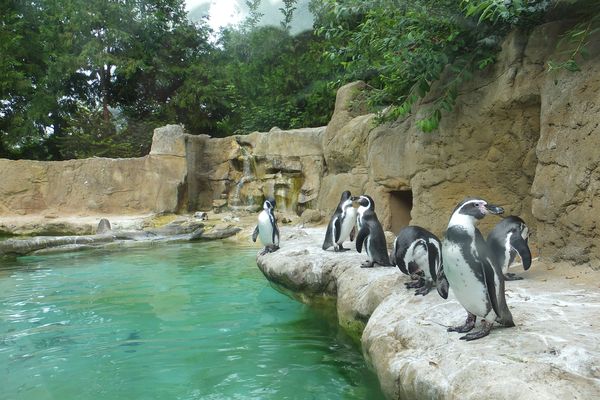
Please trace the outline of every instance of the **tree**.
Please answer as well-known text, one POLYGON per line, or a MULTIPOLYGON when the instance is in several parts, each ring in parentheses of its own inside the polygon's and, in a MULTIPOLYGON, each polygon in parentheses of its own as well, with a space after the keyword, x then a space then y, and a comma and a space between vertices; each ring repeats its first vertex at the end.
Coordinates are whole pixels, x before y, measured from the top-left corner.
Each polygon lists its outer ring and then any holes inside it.
POLYGON ((255 130, 266 131, 276 125, 283 129, 322 125, 326 124, 331 114, 335 97, 335 90, 327 83, 336 77, 335 66, 320 57, 324 48, 323 40, 316 38, 310 31, 293 37, 284 29, 272 26, 256 27, 247 33, 242 30, 230 29, 223 31, 219 45, 222 50, 222 60, 223 82, 227 82, 226 90, 231 106, 227 119, 227 126, 231 129, 229 133, 247 133, 255 130))
POLYGON ((0 150, 5 156, 59 159, 78 152, 65 152, 66 144, 75 142, 63 138, 74 133, 69 124, 85 123, 88 113, 101 112, 104 123, 97 126, 107 128, 104 139, 126 133, 128 124, 139 126, 141 121, 149 121, 149 137, 153 125, 177 121, 177 113, 170 107, 170 101, 184 82, 186 71, 209 53, 208 29, 205 24, 193 25, 187 20, 183 0, 109 0, 101 2, 91 2, 84 0, 35 0, 28 2, 4 0, 0 28, 2 59, 0 66, 0 150), (126 117, 126 123, 117 130, 112 119, 114 109, 126 117))
POLYGON ((297 0, 283 0, 283 7, 279 8, 279 11, 283 14, 283 19, 281 22, 281 26, 285 31, 289 32, 291 28, 291 23, 293 19, 293 14, 296 9, 295 4, 296 6, 297 0))

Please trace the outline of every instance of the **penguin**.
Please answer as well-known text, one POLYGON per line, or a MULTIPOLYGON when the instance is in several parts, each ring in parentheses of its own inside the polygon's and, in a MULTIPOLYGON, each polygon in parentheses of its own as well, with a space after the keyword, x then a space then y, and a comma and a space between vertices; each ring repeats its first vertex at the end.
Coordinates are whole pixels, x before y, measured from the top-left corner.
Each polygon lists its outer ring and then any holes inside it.
POLYGON ((383 266, 392 266, 389 259, 384 231, 380 223, 374 210, 375 206, 373 199, 367 195, 352 198, 360 205, 357 211, 357 219, 358 231, 356 241, 356 249, 360 254, 364 245, 367 254, 368 260, 361 265, 361 268, 370 268, 376 265, 383 266))
POLYGON ((265 246, 259 255, 263 255, 275 251, 279 249, 279 232, 275 216, 274 217, 275 200, 271 198, 268 199, 263 202, 263 209, 258 216, 258 223, 252 235, 252 241, 255 242, 258 236, 262 244, 265 246))
POLYGON ((514 326, 512 315, 506 303, 505 294, 505 281, 501 269, 490 258, 487 244, 480 231, 475 227, 476 223, 488 214, 501 214, 504 210, 499 206, 488 204, 485 200, 478 198, 467 198, 458 204, 452 213, 442 245, 442 256, 444 264, 444 271, 451 289, 459 302, 466 310, 468 314, 466 321, 463 325, 448 328, 449 332, 468 333, 474 328, 477 316, 482 319, 481 329, 463 336, 459 339, 469 341, 487 336, 491 330, 494 320, 508 327, 514 326))
POLYGON ((354 241, 356 218, 356 210, 353 205, 352 195, 350 191, 343 191, 340 201, 336 209, 329 222, 322 248, 325 250, 332 246, 336 252, 350 250, 343 247, 343 242, 349 239, 354 241))
POLYGON ((498 223, 488 235, 486 240, 491 253, 492 259, 501 269, 506 280, 521 280, 523 278, 507 272, 509 267, 512 263, 518 254, 521 259, 525 272, 530 268, 532 260, 531 252, 528 245, 529 229, 523 220, 517 216, 508 216, 498 223))
POLYGON ((439 294, 442 298, 446 299, 448 295, 448 286, 446 278, 443 272, 441 243, 437 236, 422 227, 416 226, 407 226, 400 231, 395 240, 392 252, 390 258, 391 262, 395 265, 405 274, 410 275, 413 281, 405 284, 407 289, 417 289, 414 295, 427 295, 435 283, 439 294))

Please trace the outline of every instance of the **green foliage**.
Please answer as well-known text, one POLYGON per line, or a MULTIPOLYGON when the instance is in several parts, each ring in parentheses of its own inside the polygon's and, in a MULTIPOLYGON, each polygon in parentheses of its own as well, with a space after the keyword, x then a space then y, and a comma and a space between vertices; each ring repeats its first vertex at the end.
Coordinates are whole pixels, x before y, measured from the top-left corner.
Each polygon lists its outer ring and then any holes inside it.
MULTIPOLYGON (((325 125, 332 114, 336 87, 359 78, 369 84, 368 104, 380 113, 380 121, 401 118, 410 113, 417 102, 423 105, 417 124, 424 133, 436 130, 444 113, 452 111, 460 89, 476 72, 493 66, 503 36, 515 26, 526 29, 542 22, 551 0, 311 0, 310 8, 315 17, 315 31, 292 36, 289 31, 298 0, 283 0, 281 26, 259 26, 261 0, 245 0, 250 16, 239 26, 211 32, 204 21, 193 25, 187 19, 183 0, 30 0, 0 0, 0 157, 50 159, 96 156, 124 157, 139 156, 148 153, 153 128, 169 123, 183 123, 189 133, 219 136, 268 130, 275 125, 283 129, 325 125)), ((585 59, 592 35, 600 29, 600 6, 593 2, 594 8, 586 8, 576 24, 562 37, 563 57, 549 63, 549 70, 578 71, 580 59, 585 59)))
POLYGON ((478 17, 478 23, 489 22, 494 24, 505 23, 513 25, 530 25, 538 21, 543 14, 550 6, 552 2, 551 0, 462 0, 462 5, 467 17, 478 17))
POLYGON ((437 128, 443 113, 452 111, 460 85, 471 77, 474 71, 485 68, 494 63, 501 38, 513 25, 542 12, 548 1, 464 0, 404 0, 388 1, 382 0, 367 2, 356 0, 313 0, 311 7, 317 15, 316 32, 328 41, 330 46, 327 52, 328 58, 342 65, 344 70, 343 82, 359 79, 365 80, 372 88, 369 101, 372 108, 384 110, 380 120, 396 119, 410 113, 415 103, 427 97, 428 111, 416 124, 424 131, 429 132, 437 128), (438 83, 442 77, 446 83, 441 88, 438 83), (437 82, 436 93, 430 92, 437 82))
POLYGON ((287 31, 291 30, 291 25, 293 18, 293 14, 296 9, 295 5, 297 2, 297 0, 282 0, 284 6, 278 9, 283 14, 283 19, 281 22, 281 28, 287 31))
MULTIPOLYGON (((118 108, 132 121, 163 119, 163 123, 176 122, 168 100, 182 84, 186 69, 203 58, 210 47, 207 42, 208 27, 191 25, 186 18, 183 0, 150 0, 142 2, 131 0, 109 0, 100 2, 83 0, 34 0, 29 2, 2 0, 2 11, 0 17, 0 50, 0 136, 0 156, 57 159, 82 153, 78 148, 66 152, 65 143, 77 143, 72 140, 61 141, 61 137, 71 135, 78 127, 69 125, 89 120, 80 116, 82 107, 91 110, 101 109, 105 125, 113 124, 109 108, 118 108)), ((115 155, 124 155, 120 149, 115 155)))
POLYGON ((335 97, 335 90, 327 85, 334 75, 335 67, 330 63, 321 61, 324 42, 315 38, 310 31, 296 36, 291 36, 288 31, 277 27, 268 26, 256 28, 249 32, 231 29, 223 31, 219 45, 222 49, 220 62, 222 75, 221 81, 228 83, 223 97, 230 105, 229 112, 221 125, 232 130, 221 134, 245 133, 256 131, 266 131, 275 125, 283 129, 322 125, 326 124, 331 114, 335 97))
POLYGON ((242 22, 241 30, 246 33, 256 28, 258 24, 264 15, 264 14, 259 12, 259 8, 262 0, 246 0, 245 4, 248 9, 248 15, 243 23, 242 22))
POLYGON ((561 61, 552 60, 548 61, 548 72, 562 70, 566 70, 570 72, 577 72, 581 70, 578 60, 585 60, 588 56, 588 49, 592 35, 600 32, 600 5, 596 5, 595 9, 591 10, 586 10, 587 17, 565 32, 558 44, 559 47, 565 48, 559 55, 564 59, 561 61))
POLYGON ((65 134, 56 140, 62 156, 67 159, 76 158, 83 158, 95 156, 104 157, 125 157, 130 154, 129 144, 118 140, 119 138, 116 132, 115 126, 104 118, 103 110, 89 110, 82 107, 74 114, 69 119, 69 127, 65 129, 65 134))

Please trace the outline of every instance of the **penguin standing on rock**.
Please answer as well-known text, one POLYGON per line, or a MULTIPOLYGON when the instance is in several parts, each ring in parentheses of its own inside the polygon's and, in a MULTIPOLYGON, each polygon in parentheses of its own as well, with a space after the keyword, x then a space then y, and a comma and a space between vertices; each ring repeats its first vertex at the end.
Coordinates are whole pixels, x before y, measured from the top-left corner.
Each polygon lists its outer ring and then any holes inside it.
POLYGON ((405 284, 407 289, 417 289, 414 295, 427 295, 430 291, 434 284, 436 284, 440 296, 446 299, 448 295, 448 283, 443 271, 442 260, 442 246, 440 241, 434 234, 423 228, 418 226, 407 226, 400 231, 394 242, 394 246, 390 257, 392 264, 396 265, 404 274, 410 275, 413 281, 405 284))
POLYGON ((255 242, 258 236, 264 247, 263 250, 258 255, 262 255, 279 250, 279 231, 277 225, 276 219, 274 215, 275 200, 271 198, 264 201, 263 205, 263 209, 259 214, 258 219, 258 223, 252 235, 252 241, 255 242))
POLYGON ((503 209, 478 198, 467 198, 457 205, 451 216, 443 243, 442 248, 444 271, 450 286, 458 301, 466 310, 468 314, 466 321, 463 325, 448 328, 448 331, 463 333, 469 332, 474 328, 477 316, 482 319, 481 330, 466 334, 459 339, 471 341, 488 335, 492 327, 494 320, 508 327, 514 326, 512 315, 506 303, 505 294, 505 281, 501 270, 490 258, 487 244, 481 233, 474 225, 488 214, 501 214, 503 209))
POLYGON ((529 229, 523 220, 517 216, 508 216, 498 223, 487 236, 487 243, 491 253, 492 261, 501 268, 503 274, 506 280, 521 280, 523 278, 507 272, 509 267, 512 263, 518 254, 521 259, 525 272, 530 268, 532 260, 531 252, 528 245, 529 229))
POLYGON ((351 192, 347 191, 343 191, 340 201, 328 225, 322 249, 325 250, 332 246, 336 252, 350 250, 343 247, 343 242, 349 239, 353 242, 354 238, 356 219, 356 210, 353 206, 353 202, 351 192))
POLYGON ((391 266, 389 259, 384 231, 380 223, 374 210, 375 206, 373 199, 367 195, 362 195, 357 198, 352 198, 359 203, 357 222, 358 226, 358 232, 356 240, 356 248, 359 253, 362 252, 363 244, 369 259, 360 266, 363 268, 370 268, 376 265, 383 266, 391 266))

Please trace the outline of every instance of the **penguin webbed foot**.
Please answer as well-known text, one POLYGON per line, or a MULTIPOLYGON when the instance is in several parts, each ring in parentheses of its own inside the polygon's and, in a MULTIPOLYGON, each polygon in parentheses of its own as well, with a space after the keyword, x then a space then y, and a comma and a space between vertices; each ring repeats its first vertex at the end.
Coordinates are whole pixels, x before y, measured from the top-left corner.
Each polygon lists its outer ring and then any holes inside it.
POLYGON ((462 325, 451 327, 448 328, 447 331, 450 332, 464 333, 469 332, 474 328, 476 320, 476 316, 473 314, 469 313, 467 318, 464 324, 462 325))
POLYGON ((341 245, 337 246, 334 246, 334 251, 337 252, 343 252, 351 250, 349 248, 345 248, 341 245))
POLYGON ((433 282, 431 281, 426 280, 421 288, 418 288, 415 292, 415 296, 420 295, 424 296, 428 294, 431 290, 433 286, 433 282))
POLYGON ((422 288, 425 284, 425 279, 421 277, 417 276, 415 279, 415 277, 411 277, 413 280, 409 282, 404 283, 406 289, 415 289, 422 288))
POLYGON ((276 245, 272 244, 274 245, 269 245, 265 246, 259 254, 261 256, 277 251, 280 247, 276 245))
POLYGON ((486 336, 490 333, 492 327, 492 323, 488 323, 487 321, 483 320, 482 319, 481 328, 480 330, 479 330, 460 337, 460 340, 470 341, 474 340, 479 339, 486 336))
POLYGON ((523 280, 524 278, 513 273, 506 273, 504 276, 505 280, 508 281, 523 280))

